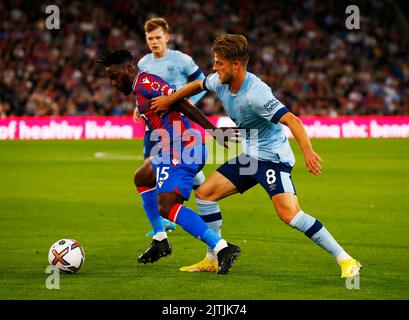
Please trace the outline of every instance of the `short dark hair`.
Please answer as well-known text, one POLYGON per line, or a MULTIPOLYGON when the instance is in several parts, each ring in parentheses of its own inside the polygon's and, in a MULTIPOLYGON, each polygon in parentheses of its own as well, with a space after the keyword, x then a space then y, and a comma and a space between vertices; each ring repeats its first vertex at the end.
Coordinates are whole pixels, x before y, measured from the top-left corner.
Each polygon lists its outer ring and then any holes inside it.
POLYGON ((130 51, 123 49, 118 49, 120 50, 113 51, 113 52, 109 50, 103 50, 99 56, 96 61, 106 67, 111 67, 109 66, 131 62, 133 58, 133 57, 130 51))
POLYGON ((248 42, 245 36, 237 34, 226 34, 216 38, 213 45, 211 49, 212 53, 217 53, 225 59, 232 61, 237 60, 241 62, 245 67, 248 62, 250 57, 250 53, 248 47, 248 42))

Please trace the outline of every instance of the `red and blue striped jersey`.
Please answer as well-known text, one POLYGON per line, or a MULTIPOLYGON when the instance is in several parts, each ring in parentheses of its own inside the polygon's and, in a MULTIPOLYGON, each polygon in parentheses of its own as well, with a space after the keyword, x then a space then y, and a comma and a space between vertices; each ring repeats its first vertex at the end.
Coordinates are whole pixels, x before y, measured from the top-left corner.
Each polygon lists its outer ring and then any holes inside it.
MULTIPOLYGON (((163 95, 170 95, 174 90, 167 82, 160 77, 156 75, 141 71, 135 76, 132 88, 134 93, 138 110, 150 130, 163 129, 167 131, 169 135, 170 141, 161 135, 163 148, 161 152, 172 150, 175 142, 180 143, 183 150, 187 145, 191 146, 195 145, 190 143, 196 139, 192 137, 190 139, 183 139, 182 137, 185 131, 192 128, 190 121, 182 114, 174 110, 169 111, 162 119, 157 113, 150 109, 150 103, 152 98, 163 95)), ((203 135, 200 135, 200 142, 204 143, 203 135)))

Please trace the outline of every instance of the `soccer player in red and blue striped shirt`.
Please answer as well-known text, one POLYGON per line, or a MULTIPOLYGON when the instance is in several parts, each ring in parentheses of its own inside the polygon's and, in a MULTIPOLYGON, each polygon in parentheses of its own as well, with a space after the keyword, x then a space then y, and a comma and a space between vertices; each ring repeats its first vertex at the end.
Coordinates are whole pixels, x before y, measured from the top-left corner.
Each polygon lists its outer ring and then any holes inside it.
POLYGON ((132 63, 132 54, 126 50, 119 50, 112 52, 106 51, 96 60, 106 67, 106 74, 115 88, 126 95, 134 93, 138 110, 147 125, 161 141, 155 146, 156 154, 150 162, 144 164, 135 174, 134 181, 142 197, 145 211, 155 233, 153 240, 148 249, 139 256, 138 262, 143 263, 154 262, 172 252, 161 216, 178 224, 188 233, 206 243, 217 254, 218 262, 218 274, 226 274, 241 251, 239 247, 227 242, 210 229, 202 219, 194 211, 183 205, 184 201, 189 199, 194 177, 204 167, 206 156, 206 151, 203 137, 191 128, 190 122, 181 114, 183 113, 206 129, 216 129, 197 108, 187 107, 188 102, 184 100, 177 104, 174 109, 164 115, 159 115, 150 110, 150 99, 158 96, 171 94, 173 90, 168 83, 158 76, 138 70, 132 63), (150 206, 156 196, 155 187, 157 192, 158 207, 150 206))

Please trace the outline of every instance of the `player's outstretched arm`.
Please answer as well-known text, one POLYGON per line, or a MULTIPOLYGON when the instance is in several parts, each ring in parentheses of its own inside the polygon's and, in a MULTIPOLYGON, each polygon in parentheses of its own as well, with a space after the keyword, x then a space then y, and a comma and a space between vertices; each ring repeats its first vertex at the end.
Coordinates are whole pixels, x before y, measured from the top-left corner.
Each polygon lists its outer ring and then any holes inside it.
POLYGON ((194 95, 204 90, 203 83, 203 78, 189 83, 183 87, 179 90, 168 96, 161 96, 153 98, 151 102, 151 108, 154 112, 163 114, 168 112, 173 104, 174 104, 178 101, 183 99, 194 95))
POLYGON ((206 116, 196 107, 185 99, 176 102, 172 107, 174 109, 184 114, 190 119, 205 129, 210 134, 222 145, 228 149, 227 141, 232 141, 237 143, 239 134, 237 128, 218 128, 210 122, 206 116))
POLYGON ((201 126, 202 127, 207 130, 213 130, 217 128, 217 127, 212 124, 208 119, 199 109, 189 102, 187 100, 183 99, 176 102, 172 107, 173 109, 178 111, 182 113, 188 117, 190 119, 201 126))
POLYGON ((313 173, 315 175, 321 174, 322 165, 321 167, 322 159, 313 150, 312 145, 304 126, 299 118, 290 112, 289 112, 280 118, 279 122, 287 126, 291 131, 295 139, 300 146, 302 151, 304 155, 306 166, 309 172, 313 173))

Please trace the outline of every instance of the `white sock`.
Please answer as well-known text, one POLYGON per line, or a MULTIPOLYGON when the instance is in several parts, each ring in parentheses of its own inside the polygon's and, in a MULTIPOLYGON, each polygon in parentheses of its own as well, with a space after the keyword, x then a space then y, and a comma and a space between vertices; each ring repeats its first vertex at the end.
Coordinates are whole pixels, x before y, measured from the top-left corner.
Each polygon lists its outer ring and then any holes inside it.
POLYGON ((153 237, 153 239, 158 241, 162 241, 162 240, 167 238, 167 233, 165 232, 157 232, 153 237))
POLYGON ((342 261, 348 259, 349 259, 353 258, 344 251, 342 251, 336 258, 337 263, 340 265, 342 261))
POLYGON ((216 255, 217 255, 219 251, 220 251, 228 246, 227 242, 223 239, 221 239, 216 245, 214 249, 213 250, 216 255))
POLYGON ((217 261, 217 256, 215 252, 213 251, 209 252, 209 250, 206 255, 206 258, 210 260, 212 262, 217 262, 218 260, 217 261))

